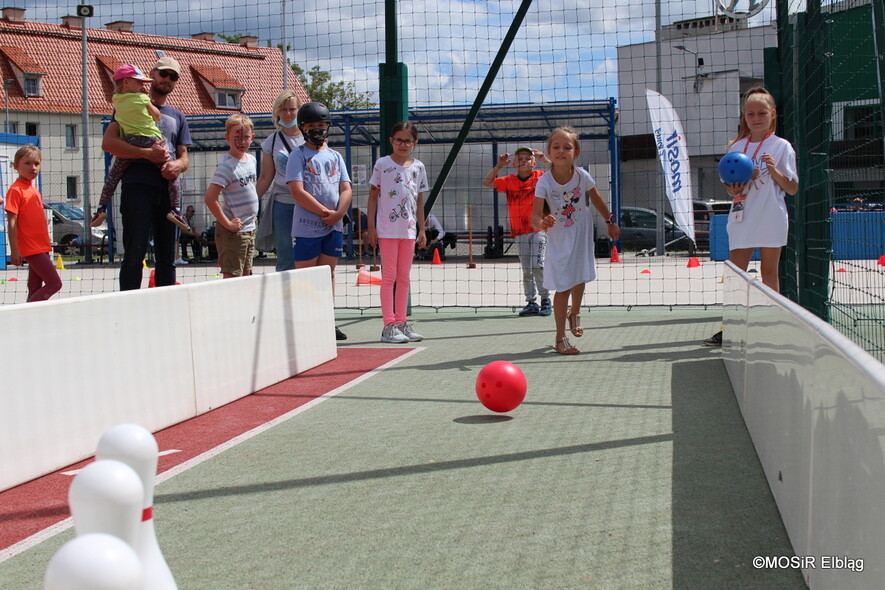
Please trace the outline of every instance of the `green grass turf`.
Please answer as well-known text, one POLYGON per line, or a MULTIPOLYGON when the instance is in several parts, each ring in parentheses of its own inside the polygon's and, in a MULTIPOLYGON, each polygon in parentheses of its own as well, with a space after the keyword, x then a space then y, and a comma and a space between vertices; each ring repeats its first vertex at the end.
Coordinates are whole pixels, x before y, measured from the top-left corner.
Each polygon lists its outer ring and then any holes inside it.
MULTIPOLYGON (((415 328, 427 337, 422 351, 310 410, 157 487, 155 515, 161 546, 181 589, 411 588, 679 588, 805 588, 799 571, 755 570, 750 563, 755 556, 793 554, 736 404, 718 351, 699 344, 721 325, 716 310, 584 310, 585 337, 572 340, 583 352, 575 358, 552 354, 553 318, 521 318, 499 310, 415 311, 415 328), (490 361, 504 359, 520 365, 529 380, 526 402, 508 415, 491 414, 478 403, 472 390, 477 371, 490 361)), ((37 588, 46 562, 70 531, 0 565, 0 579, 15 581, 14 588, 37 588)), ((379 317, 342 312, 338 324, 350 336, 343 346, 381 346, 379 317)))

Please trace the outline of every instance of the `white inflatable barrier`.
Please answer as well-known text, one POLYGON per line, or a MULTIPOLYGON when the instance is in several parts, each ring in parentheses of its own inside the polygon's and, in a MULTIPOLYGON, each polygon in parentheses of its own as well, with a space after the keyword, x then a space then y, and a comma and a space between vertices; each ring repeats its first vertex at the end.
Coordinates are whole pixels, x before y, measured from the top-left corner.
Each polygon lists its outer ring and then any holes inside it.
POLYGON ((328 268, 322 267, 180 286, 0 307, 0 491, 92 456, 101 433, 117 423, 137 423, 153 432, 193 417, 336 358, 331 278, 328 268))
POLYGON ((810 589, 880 589, 885 572, 885 511, 882 504, 885 487, 885 367, 835 329, 806 310, 770 290, 759 281, 728 263, 725 275, 723 358, 745 421, 793 546, 795 556, 760 556, 762 567, 801 567, 810 589))

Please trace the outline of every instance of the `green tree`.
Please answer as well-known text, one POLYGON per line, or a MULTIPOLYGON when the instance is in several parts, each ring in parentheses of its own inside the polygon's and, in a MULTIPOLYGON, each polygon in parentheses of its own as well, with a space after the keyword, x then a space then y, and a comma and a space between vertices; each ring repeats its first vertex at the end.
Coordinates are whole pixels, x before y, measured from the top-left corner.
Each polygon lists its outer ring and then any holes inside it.
POLYGON ((229 35, 218 33, 218 36, 230 43, 238 44, 244 35, 239 33, 233 35, 229 35))
POLYGON ((375 108, 376 104, 371 98, 371 94, 356 91, 354 82, 332 82, 330 73, 320 69, 320 66, 314 66, 307 72, 297 64, 291 64, 291 68, 304 89, 313 101, 320 102, 327 106, 330 110, 363 109, 375 108))

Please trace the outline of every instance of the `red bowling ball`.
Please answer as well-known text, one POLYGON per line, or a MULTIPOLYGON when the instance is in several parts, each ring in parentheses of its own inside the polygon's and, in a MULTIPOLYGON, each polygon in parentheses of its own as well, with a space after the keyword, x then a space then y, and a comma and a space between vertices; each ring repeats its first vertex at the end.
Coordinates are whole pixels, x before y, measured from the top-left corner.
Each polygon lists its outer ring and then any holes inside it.
POLYGON ((487 408, 492 411, 501 413, 511 411, 520 405, 526 396, 527 388, 527 379, 519 367, 507 361, 495 361, 485 366, 479 373, 476 380, 475 389, 479 401, 487 408))

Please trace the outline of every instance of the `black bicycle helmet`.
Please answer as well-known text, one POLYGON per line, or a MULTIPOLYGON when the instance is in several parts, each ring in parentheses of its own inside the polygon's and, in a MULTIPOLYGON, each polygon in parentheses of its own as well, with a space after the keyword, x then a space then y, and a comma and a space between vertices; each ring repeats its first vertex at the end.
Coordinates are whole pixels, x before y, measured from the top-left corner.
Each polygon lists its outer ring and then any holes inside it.
POLYGON ((299 125, 320 122, 326 122, 331 124, 331 116, 327 107, 319 102, 309 102, 302 105, 298 110, 297 119, 299 125))

